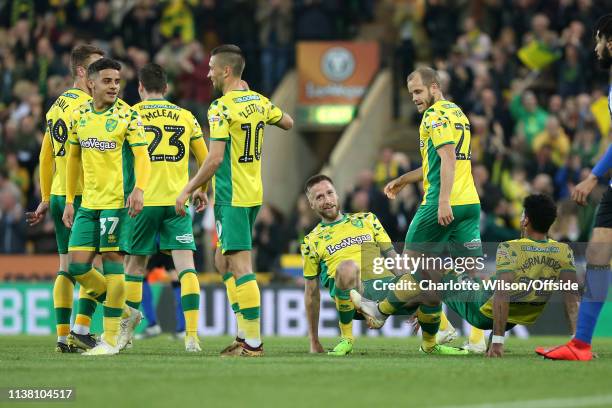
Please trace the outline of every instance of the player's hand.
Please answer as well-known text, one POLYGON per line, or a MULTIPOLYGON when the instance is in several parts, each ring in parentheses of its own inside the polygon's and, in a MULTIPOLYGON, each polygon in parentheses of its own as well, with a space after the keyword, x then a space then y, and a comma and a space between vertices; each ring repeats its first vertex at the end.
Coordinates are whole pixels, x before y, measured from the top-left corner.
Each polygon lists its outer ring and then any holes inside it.
POLYGON ((596 185, 597 183, 597 177, 591 173, 587 178, 578 184, 574 189, 571 194, 571 198, 578 204, 583 206, 586 205, 588 196, 596 185))
POLYGON ((208 204, 208 197, 206 193, 201 190, 196 190, 192 195, 192 202, 195 207, 196 212, 201 212, 205 209, 208 204))
POLYGON ((454 219, 452 209, 449 202, 440 202, 438 208, 438 223, 443 226, 447 226, 451 224, 454 219))
POLYGON ((310 353, 324 353, 325 351, 319 340, 317 340, 313 342, 311 340, 310 349, 310 353))
POLYGON ((499 358, 503 357, 504 352, 504 348, 503 344, 499 343, 492 343, 489 348, 489 349, 486 354, 486 357, 495 358, 499 358))
POLYGON ((44 218, 49 208, 49 202, 42 201, 34 212, 25 212, 26 221, 30 226, 34 226, 41 222, 44 218))
POLYGON ((65 205, 64 212, 62 218, 62 220, 65 226, 70 229, 73 225, 74 217, 74 207, 72 203, 66 203, 65 205))
POLYGON ((129 196, 126 202, 126 206, 128 209, 128 213, 130 217, 134 218, 142 211, 143 207, 144 197, 144 191, 138 188, 135 188, 129 196))
POLYGON ((395 199, 398 193, 404 188, 405 184, 406 183, 402 182, 401 177, 400 177, 391 181, 385 186, 383 192, 384 190, 385 195, 390 199, 395 199))
POLYGON ((186 215, 185 204, 189 197, 189 195, 184 189, 180 194, 178 198, 176 199, 175 210, 176 214, 181 216, 185 216, 186 215))

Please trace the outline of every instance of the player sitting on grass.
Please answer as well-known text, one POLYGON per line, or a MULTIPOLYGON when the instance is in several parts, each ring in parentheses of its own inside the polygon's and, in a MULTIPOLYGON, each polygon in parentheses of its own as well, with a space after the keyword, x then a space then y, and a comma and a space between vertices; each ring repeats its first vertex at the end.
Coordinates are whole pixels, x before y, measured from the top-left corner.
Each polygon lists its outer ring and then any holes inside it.
MULTIPOLYGON (((353 347, 352 323, 356 309, 350 299, 350 290, 355 288, 366 296, 381 299, 387 295, 386 291, 376 290, 384 283, 396 282, 399 271, 392 272, 385 270, 378 274, 369 267, 376 256, 394 257, 397 255, 388 235, 374 214, 370 213, 342 214, 339 210, 337 193, 330 178, 324 175, 315 175, 307 181, 305 189, 310 205, 323 220, 304 239, 301 249, 304 264, 305 290, 305 304, 308 322, 310 341, 310 353, 320 353, 324 351, 318 339, 318 330, 320 303, 320 284, 328 289, 338 311, 341 342, 328 354, 337 356, 351 354, 353 347)), ((409 308, 400 307, 394 314, 409 315, 415 313, 423 331, 423 339, 422 348, 430 354, 468 354, 466 350, 436 344, 436 334, 439 326, 441 309, 438 304, 432 308, 425 304, 415 305, 409 308)))
MULTIPOLYGON (((396 308, 403 307, 411 307, 422 302, 441 297, 448 306, 473 326, 485 330, 493 330, 491 343, 486 355, 490 357, 502 357, 505 332, 517 324, 532 325, 541 314, 553 291, 552 283, 559 281, 564 284, 563 289, 569 284, 577 288, 576 273, 572 251, 567 244, 557 242, 547 237, 548 230, 556 218, 556 205, 550 197, 543 195, 531 195, 524 199, 524 212, 521 222, 522 238, 501 243, 498 247, 496 258, 496 275, 491 279, 501 281, 505 284, 526 284, 524 288, 502 290, 498 283, 495 290, 485 288, 481 280, 449 270, 437 280, 443 283, 463 283, 472 290, 447 290, 443 291, 421 290, 418 285, 414 290, 395 291, 396 298, 410 300, 391 305, 396 308), (480 284, 477 290, 474 283, 480 284)), ((387 316, 381 313, 376 302, 366 299, 355 291, 351 291, 351 297, 357 309, 369 319, 383 323, 387 316)), ((572 333, 575 329, 578 296, 576 290, 564 290, 564 301, 572 333)))

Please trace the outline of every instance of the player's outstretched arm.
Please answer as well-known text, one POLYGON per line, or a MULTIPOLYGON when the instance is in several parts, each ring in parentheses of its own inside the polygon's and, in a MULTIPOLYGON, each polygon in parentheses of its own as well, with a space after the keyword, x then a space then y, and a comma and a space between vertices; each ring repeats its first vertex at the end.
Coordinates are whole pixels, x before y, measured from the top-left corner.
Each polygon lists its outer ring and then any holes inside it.
MULTIPOLYGON (((509 311, 509 295, 507 291, 497 289, 494 294, 493 305, 493 339, 487 352, 486 357, 503 357, 504 347, 504 342, 505 330, 508 319, 509 311)), ((499 273, 497 279, 506 282, 512 282, 512 272, 505 272, 503 273, 499 273)))
POLYGON ((44 136, 39 157, 39 173, 41 200, 40 204, 35 211, 26 213, 26 220, 31 227, 41 222, 44 218, 49 208, 50 195, 53 175, 53 151, 52 144, 48 128, 44 136))
POLYGON ((416 169, 406 173, 399 177, 389 182, 384 188, 384 192, 389 199, 395 199, 397 195, 406 185, 415 183, 419 182, 423 180, 423 175, 422 166, 416 169))
POLYGON ((305 289, 304 300, 308 323, 308 327, 310 342, 310 353, 323 353, 324 351, 318 337, 318 330, 320 307, 320 292, 318 279, 316 278, 305 280, 305 289))
POLYGON ((68 142, 72 144, 68 154, 66 168, 66 203, 62 220, 67 228, 71 228, 74 220, 74 209, 73 204, 76 193, 76 189, 81 167, 81 148, 78 143, 68 142))
POLYGON ((223 161, 226 142, 222 140, 211 140, 210 145, 210 151, 203 164, 200 168, 195 176, 186 185, 176 201, 175 209, 177 214, 183 216, 186 214, 185 205, 191 193, 203 185, 208 183, 223 161))
POLYGON ((294 124, 294 120, 293 119, 288 113, 284 112, 280 120, 273 125, 276 126, 284 130, 288 130, 292 128, 294 124))
MULTIPOLYGON (((565 311, 569 326, 572 336, 575 335, 576 330, 576 326, 578 311, 578 305, 580 301, 580 297, 578 291, 567 290, 563 292, 563 296, 565 311)), ((577 284, 576 272, 562 272, 560 275, 560 282, 569 282, 572 284, 578 285, 577 284)))

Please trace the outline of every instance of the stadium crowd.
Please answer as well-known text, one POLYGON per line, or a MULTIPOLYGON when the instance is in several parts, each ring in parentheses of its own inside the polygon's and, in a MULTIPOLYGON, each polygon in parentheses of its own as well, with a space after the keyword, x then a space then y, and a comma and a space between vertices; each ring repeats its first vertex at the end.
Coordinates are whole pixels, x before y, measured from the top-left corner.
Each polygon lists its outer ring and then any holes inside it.
MULTIPOLYGON (((244 78, 255 88, 268 95, 293 63, 296 40, 354 38, 361 24, 391 19, 390 37, 382 38, 385 64, 393 67, 396 80, 396 113, 411 103, 403 89, 406 76, 420 61, 433 65, 443 73, 447 97, 459 104, 470 118, 472 137, 472 172, 482 202, 481 239, 491 242, 517 238, 522 198, 536 191, 552 195, 558 202, 560 215, 551 236, 562 241, 587 241, 594 215, 595 206, 579 207, 568 199, 571 188, 589 173, 590 168, 611 141, 606 95, 608 80, 606 73, 597 71, 593 50, 592 28, 596 18, 604 12, 604 1, 590 0, 449 0, 323 1, 310 0, 174 1, 157 2, 145 0, 127 2, 87 1, 56 1, 39 8, 39 1, 6 1, 0 12, 0 245, 0 253, 53 252, 55 248, 52 222, 30 230, 23 219, 23 209, 32 209, 39 201, 36 169, 46 110, 62 91, 71 86, 67 57, 72 46, 80 40, 93 41, 124 64, 123 99, 130 104, 138 101, 136 70, 150 60, 165 66, 174 85, 168 98, 193 111, 203 125, 212 94, 209 82, 203 79, 208 71, 208 50, 221 42, 240 44, 249 62, 244 78)), ((381 191, 386 182, 408 170, 418 167, 417 152, 397 152, 384 147, 374 168, 362 170, 354 187, 345 192, 344 211, 374 211, 395 241, 402 241, 422 196, 419 187, 405 188, 397 200, 389 201, 381 191)), ((317 222, 305 197, 300 196, 291 215, 265 205, 255 226, 256 271, 277 270, 282 252, 298 253, 300 240, 317 222)), ((215 234, 209 214, 197 219, 195 234, 215 234)), ((600 192, 591 195, 590 200, 597 202, 605 185, 603 179, 600 192)), ((419 122, 415 115, 411 127, 419 122)))

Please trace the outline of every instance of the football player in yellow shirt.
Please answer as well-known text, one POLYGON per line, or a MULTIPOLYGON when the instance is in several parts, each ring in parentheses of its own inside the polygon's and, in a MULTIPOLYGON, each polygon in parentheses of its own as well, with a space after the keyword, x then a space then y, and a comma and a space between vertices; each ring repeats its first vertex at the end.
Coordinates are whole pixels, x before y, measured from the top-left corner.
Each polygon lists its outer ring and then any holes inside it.
MULTIPOLYGON (((343 356, 351 353, 353 349, 352 321, 355 314, 354 305, 350 298, 350 290, 355 290, 361 296, 376 300, 383 300, 389 293, 388 287, 398 281, 402 273, 400 269, 388 270, 382 266, 380 261, 397 256, 388 235, 374 214, 368 213, 342 214, 339 209, 337 193, 331 179, 324 175, 315 175, 306 182, 306 193, 311 207, 321 218, 321 222, 305 237, 301 247, 304 265, 305 291, 305 305, 308 323, 311 353, 324 352, 318 338, 318 330, 320 303, 320 285, 328 289, 338 311, 341 340, 328 354, 335 356, 343 356)), ((415 305, 408 308, 401 306, 394 311, 393 315, 410 315, 415 314, 422 329, 422 348, 435 355, 464 355, 469 353, 465 350, 436 344, 437 325, 431 322, 439 321, 441 310, 438 302, 432 307, 426 304, 415 305)))
MULTIPOLYGON (((189 179, 188 165, 190 152, 194 155, 200 167, 208 153, 203 137, 202 129, 192 113, 164 99, 168 88, 166 74, 161 66, 150 62, 139 70, 139 91, 142 101, 132 107, 140 114, 149 146, 148 150, 151 163, 151 176, 148 187, 144 195, 144 208, 135 218, 131 239, 130 254, 127 260, 126 280, 127 304, 132 307, 138 309, 142 296, 142 282, 146 267, 147 257, 156 254, 159 250, 171 252, 181 286, 181 302, 186 324, 185 349, 189 352, 201 352, 197 332, 198 317, 200 298, 200 287, 196 274, 193 256, 195 249, 191 218, 177 215, 174 207, 175 199, 189 179), (156 243, 156 239, 159 234, 159 249, 156 243)), ((198 192, 199 210, 203 210, 207 202, 206 187, 198 192)))
POLYGON ((219 272, 231 272, 231 276, 224 276, 230 304, 236 304, 239 313, 238 330, 246 336, 238 340, 223 353, 247 357, 264 355, 260 332, 260 294, 252 268, 251 250, 252 246, 252 229, 263 198, 263 189, 261 177, 261 164, 264 129, 267 124, 287 130, 293 126, 293 119, 270 102, 268 98, 258 93, 244 88, 241 76, 245 66, 245 60, 240 48, 234 45, 221 45, 211 52, 209 76, 214 88, 224 95, 212 102, 208 112, 210 131, 210 153, 196 175, 185 187, 176 200, 176 210, 178 214, 185 215, 185 204, 190 194, 215 177, 215 201, 214 210, 222 254, 215 257, 219 272))
POLYGON ((150 164, 144 131, 139 114, 119 98, 121 65, 114 60, 103 58, 91 64, 88 69, 88 83, 94 98, 73 112, 71 129, 68 140, 71 145, 67 165, 66 203, 63 218, 64 224, 72 230, 69 241, 70 275, 78 282, 85 287, 89 294, 100 300, 104 295, 104 331, 101 342, 83 355, 116 355, 130 339, 134 328, 142 318, 140 312, 126 305, 124 274, 124 254, 128 253, 132 219, 142 210, 144 193, 150 174, 150 164), (81 206, 75 216, 73 205, 77 183, 81 168, 83 173, 83 192, 81 206), (104 276, 92 267, 92 261, 97 251, 102 254, 104 276))
MULTIPOLYGON (((487 357, 502 357, 504 352, 504 340, 505 332, 517 324, 529 325, 534 323, 541 314, 553 293, 557 291, 563 293, 566 313, 569 318, 570 331, 574 333, 578 306, 578 286, 572 250, 567 244, 554 241, 547 236, 550 227, 556 219, 556 205, 550 197, 543 195, 530 195, 524 199, 524 211, 521 222, 522 238, 500 243, 497 249, 495 275, 488 281, 470 277, 467 273, 458 274, 452 270, 446 272, 441 276, 432 277, 431 281, 449 286, 437 290, 419 286, 412 290, 405 290, 398 296, 409 301, 398 302, 398 306, 410 307, 427 300, 440 298, 453 310, 474 327, 484 330, 492 330, 491 344, 487 353, 487 357), (453 290, 455 283, 460 289, 453 290)), ((351 290, 351 297, 357 310, 375 310, 378 305, 351 290)))
MULTIPOLYGON (((419 128, 420 148, 422 167, 405 174, 388 183, 384 190, 388 198, 394 199, 398 192, 410 183, 423 182, 424 195, 422 203, 411 223, 405 239, 405 253, 415 256, 425 253, 435 254, 441 252, 448 242, 452 257, 482 257, 480 234, 480 203, 471 172, 471 137, 470 124, 467 117, 457 105, 445 99, 441 89, 439 75, 433 68, 423 67, 412 72, 407 79, 407 86, 418 111, 424 114, 419 128)), ((472 328, 466 348, 473 352, 481 353, 485 351, 484 333, 478 329, 472 328)), ((456 336, 456 332, 443 312, 437 341, 444 343, 452 341, 456 336)), ((380 304, 383 313, 391 314, 393 310, 386 301, 380 304)))
MULTIPOLYGON (((75 47, 71 52, 71 69, 74 80, 73 88, 67 90, 59 96, 46 114, 47 125, 39 157, 39 170, 41 201, 35 212, 25 214, 31 227, 42 221, 49 209, 54 223, 59 256, 59 271, 54 282, 53 299, 56 320, 57 342, 56 351, 64 353, 76 352, 78 348, 89 349, 96 345, 95 338, 89 333, 91 320, 97 302, 87 294, 82 286, 79 293, 78 312, 72 332, 70 326, 75 282, 68 272, 68 245, 70 230, 63 225, 62 218, 65 204, 66 186, 66 169, 67 155, 70 145, 67 141, 71 122, 70 118, 73 111, 91 98, 87 83, 87 67, 96 60, 103 58, 105 51, 92 45, 84 44, 75 47)), ((75 208, 80 206, 82 190, 82 181, 80 179, 76 189, 75 208)))

